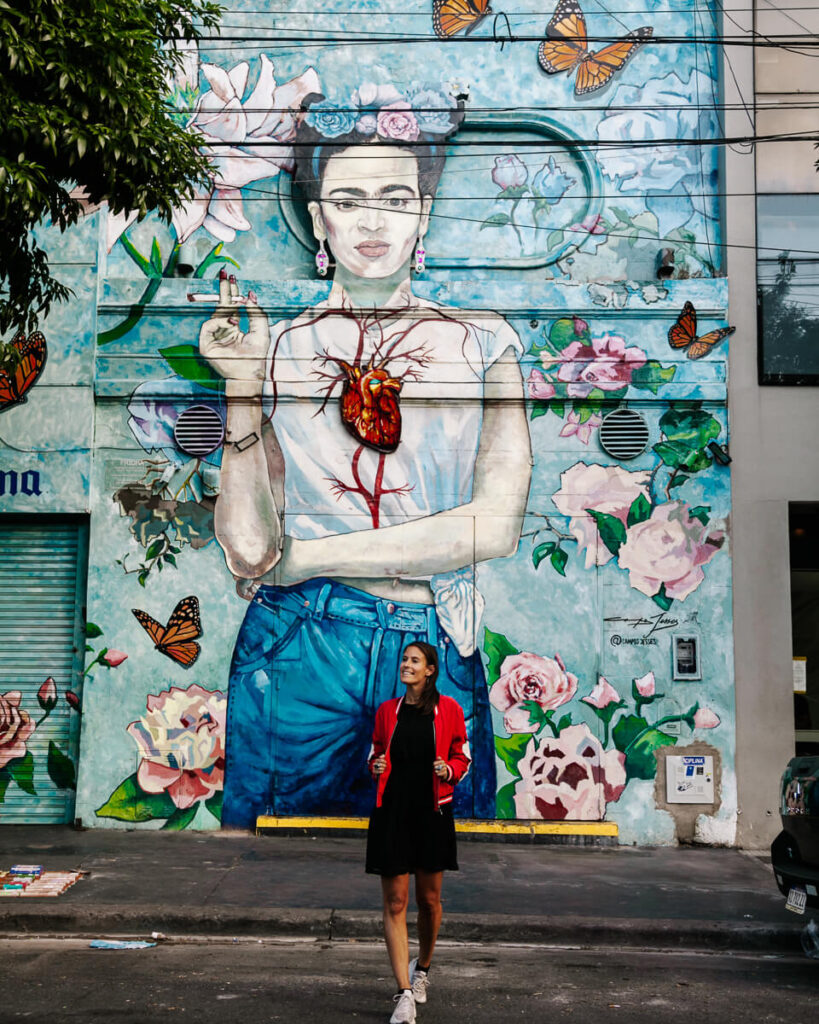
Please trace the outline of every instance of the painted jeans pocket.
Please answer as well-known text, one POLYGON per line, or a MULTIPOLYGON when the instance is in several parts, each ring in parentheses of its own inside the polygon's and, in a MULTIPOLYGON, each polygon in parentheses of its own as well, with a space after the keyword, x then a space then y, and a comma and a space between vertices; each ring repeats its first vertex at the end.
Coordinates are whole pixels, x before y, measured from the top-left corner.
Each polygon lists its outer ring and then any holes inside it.
POLYGON ((280 607, 271 608, 254 603, 248 611, 238 637, 233 670, 248 671, 264 665, 269 668, 272 663, 300 661, 302 656, 301 628, 305 619, 300 615, 280 607))

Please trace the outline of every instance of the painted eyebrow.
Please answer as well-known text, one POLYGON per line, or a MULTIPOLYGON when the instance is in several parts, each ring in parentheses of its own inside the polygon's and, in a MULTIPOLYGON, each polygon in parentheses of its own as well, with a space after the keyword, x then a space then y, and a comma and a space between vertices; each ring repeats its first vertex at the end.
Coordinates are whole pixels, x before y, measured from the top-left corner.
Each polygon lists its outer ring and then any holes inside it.
MULTIPOLYGON (((367 198, 367 191, 354 187, 346 187, 334 189, 329 193, 329 197, 333 197, 340 194, 350 196, 357 198, 367 198)), ((397 192, 401 192, 406 193, 413 197, 416 195, 415 191, 408 186, 397 184, 390 184, 379 190, 378 195, 381 196, 397 192)))

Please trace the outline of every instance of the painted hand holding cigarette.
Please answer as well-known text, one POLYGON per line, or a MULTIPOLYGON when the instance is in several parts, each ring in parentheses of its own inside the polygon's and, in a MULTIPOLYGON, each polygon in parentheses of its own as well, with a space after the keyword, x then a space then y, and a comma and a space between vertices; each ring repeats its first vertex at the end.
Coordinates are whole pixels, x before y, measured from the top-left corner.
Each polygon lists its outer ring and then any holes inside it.
POLYGON ((200 353, 225 380, 260 381, 264 380, 266 358, 269 342, 269 326, 267 316, 259 306, 255 295, 251 290, 246 297, 240 294, 235 277, 227 278, 223 271, 219 281, 219 303, 213 314, 202 326, 199 337, 200 353), (240 318, 243 308, 247 315, 249 329, 244 334, 240 327, 240 318))

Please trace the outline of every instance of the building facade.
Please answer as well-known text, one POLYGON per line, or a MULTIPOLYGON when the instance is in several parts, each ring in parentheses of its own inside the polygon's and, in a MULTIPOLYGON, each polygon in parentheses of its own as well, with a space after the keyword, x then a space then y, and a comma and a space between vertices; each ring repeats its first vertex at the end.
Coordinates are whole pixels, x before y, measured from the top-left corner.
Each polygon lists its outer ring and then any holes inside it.
POLYGON ((738 819, 732 626, 731 485, 728 409, 728 288, 720 195, 719 18, 703 4, 623 4, 612 14, 562 2, 544 17, 518 3, 460 24, 444 1, 385 12, 375 3, 233 9, 221 35, 189 51, 173 92, 177 115, 199 132, 213 163, 213 181, 168 224, 97 212, 66 236, 47 234, 50 254, 75 296, 43 323, 42 337, 11 342, 5 372, 22 393, 0 411, 0 527, 5 548, 0 707, 9 726, 0 749, 0 821, 80 819, 91 827, 252 828, 258 814, 366 814, 373 796, 365 765, 375 706, 401 689, 396 670, 404 644, 423 638, 438 649, 441 687, 466 711, 474 769, 455 799, 461 817, 612 822, 622 843, 735 842, 738 819), (668 755, 694 758, 678 780, 668 755))

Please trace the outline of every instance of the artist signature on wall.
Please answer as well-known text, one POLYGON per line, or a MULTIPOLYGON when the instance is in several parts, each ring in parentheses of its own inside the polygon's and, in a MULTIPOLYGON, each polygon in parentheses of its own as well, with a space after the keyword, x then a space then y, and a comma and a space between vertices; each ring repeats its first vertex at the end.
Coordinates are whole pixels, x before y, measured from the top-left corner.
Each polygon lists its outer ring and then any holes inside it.
POLYGON ((658 641, 654 634, 669 629, 675 628, 683 624, 689 625, 697 623, 697 611, 687 615, 684 620, 668 616, 663 611, 654 616, 615 616, 603 618, 607 629, 619 626, 638 633, 638 636, 623 636, 622 632, 614 633, 610 636, 609 641, 612 646, 618 646, 622 644, 639 645, 656 645, 658 641))

